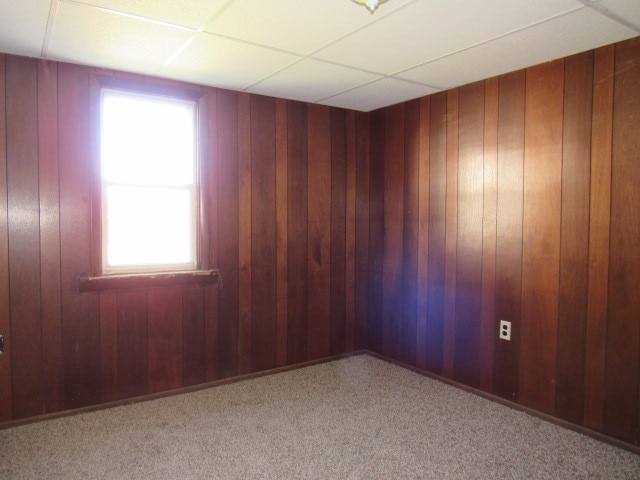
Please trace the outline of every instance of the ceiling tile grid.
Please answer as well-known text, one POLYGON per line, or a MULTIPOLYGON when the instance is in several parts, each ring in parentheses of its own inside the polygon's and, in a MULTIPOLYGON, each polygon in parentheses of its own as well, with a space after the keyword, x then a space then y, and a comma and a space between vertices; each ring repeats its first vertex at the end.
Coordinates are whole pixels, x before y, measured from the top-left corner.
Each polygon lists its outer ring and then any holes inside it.
POLYGON ((436 60, 398 74, 397 77, 408 80, 430 83, 447 89, 506 73, 615 42, 622 38, 630 38, 636 35, 634 31, 589 9, 581 9, 570 13, 465 50, 436 60))
POLYGON ((322 59, 386 74, 391 74, 505 34, 544 19, 581 8, 575 0, 513 0, 509 1, 499 0, 424 0, 415 2, 318 52, 315 56, 322 59))
POLYGON ((77 3, 129 14, 157 21, 195 29, 201 28, 227 4, 229 0, 191 0, 185 1, 165 0, 72 0, 77 3))
POLYGON ((253 44, 232 40, 206 33, 196 33, 178 56, 168 59, 158 71, 159 75, 167 77, 177 77, 184 75, 190 82, 237 90, 243 90, 302 58, 302 57, 253 44))
POLYGON ((319 102, 320 104, 363 111, 369 111, 427 95, 435 93, 438 89, 389 77, 385 77, 380 80, 365 85, 337 95, 319 102))
POLYGON ((50 2, 26 2, 22 0, 3 0, 0 4, 0 51, 20 55, 36 57, 40 55, 45 36, 51 6, 50 2))
POLYGON ((139 73, 152 74, 172 54, 192 36, 190 30, 124 15, 120 15, 76 3, 60 2, 47 47, 47 57, 54 60, 59 60, 116 69, 129 70, 139 73))
POLYGON ((640 0, 388 0, 372 14, 352 0, 190 0, 184 3, 171 0, 5 0, 0 3, 0 52, 31 56, 154 75, 223 88, 366 111, 374 109, 630 38, 640 34, 640 0))
POLYGON ((383 78, 381 76, 341 66, 318 61, 307 58, 271 76, 265 80, 249 88, 248 92, 259 94, 280 97, 286 97, 297 100, 317 102, 362 85, 383 78))

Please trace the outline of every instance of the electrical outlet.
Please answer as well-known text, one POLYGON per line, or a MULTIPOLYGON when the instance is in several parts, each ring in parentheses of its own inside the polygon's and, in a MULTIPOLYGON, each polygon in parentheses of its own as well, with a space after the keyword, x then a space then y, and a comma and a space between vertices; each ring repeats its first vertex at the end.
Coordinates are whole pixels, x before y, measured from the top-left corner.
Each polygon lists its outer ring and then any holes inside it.
POLYGON ((4 352, 5 345, 4 338, 1 334, 0 337, 0 354, 3 354, 4 352))
POLYGON ((501 320, 500 322, 499 329, 499 338, 505 340, 510 341, 511 337, 511 322, 505 320, 501 320))

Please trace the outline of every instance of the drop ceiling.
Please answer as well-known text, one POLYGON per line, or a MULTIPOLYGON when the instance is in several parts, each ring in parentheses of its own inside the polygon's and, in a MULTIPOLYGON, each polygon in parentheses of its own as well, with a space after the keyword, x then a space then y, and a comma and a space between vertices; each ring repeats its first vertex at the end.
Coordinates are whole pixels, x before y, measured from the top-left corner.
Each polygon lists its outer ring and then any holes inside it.
POLYGON ((4 0, 0 4, 0 51, 8 53, 128 71, 230 89, 364 111, 368 111, 640 35, 640 0, 388 0, 374 14, 349 0, 4 0))

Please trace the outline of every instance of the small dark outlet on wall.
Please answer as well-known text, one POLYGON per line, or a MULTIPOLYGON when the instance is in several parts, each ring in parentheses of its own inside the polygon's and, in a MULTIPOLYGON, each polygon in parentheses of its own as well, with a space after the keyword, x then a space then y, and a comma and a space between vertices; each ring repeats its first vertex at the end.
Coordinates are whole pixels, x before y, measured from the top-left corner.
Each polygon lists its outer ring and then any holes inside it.
POLYGON ((1 334, 0 336, 0 354, 3 354, 4 352, 5 345, 4 342, 4 338, 1 334))

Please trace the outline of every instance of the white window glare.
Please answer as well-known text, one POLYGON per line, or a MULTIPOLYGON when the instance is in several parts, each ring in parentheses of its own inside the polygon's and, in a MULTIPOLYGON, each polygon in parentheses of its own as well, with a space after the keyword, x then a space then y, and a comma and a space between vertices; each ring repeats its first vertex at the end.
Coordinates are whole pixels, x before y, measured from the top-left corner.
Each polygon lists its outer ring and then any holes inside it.
POLYGON ((103 273, 127 273, 153 271, 194 269, 197 265, 197 215, 196 106, 193 101, 103 88, 101 96, 100 152, 102 181, 103 273))

